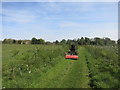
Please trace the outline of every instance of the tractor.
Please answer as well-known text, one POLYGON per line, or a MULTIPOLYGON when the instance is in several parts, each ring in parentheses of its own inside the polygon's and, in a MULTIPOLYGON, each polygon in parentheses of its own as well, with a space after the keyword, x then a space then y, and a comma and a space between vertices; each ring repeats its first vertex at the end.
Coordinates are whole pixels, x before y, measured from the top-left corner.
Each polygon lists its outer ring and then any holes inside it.
POLYGON ((68 59, 72 59, 77 60, 78 59, 78 55, 76 45, 74 44, 73 43, 70 47, 69 51, 67 52, 69 53, 65 53, 65 58, 68 59))

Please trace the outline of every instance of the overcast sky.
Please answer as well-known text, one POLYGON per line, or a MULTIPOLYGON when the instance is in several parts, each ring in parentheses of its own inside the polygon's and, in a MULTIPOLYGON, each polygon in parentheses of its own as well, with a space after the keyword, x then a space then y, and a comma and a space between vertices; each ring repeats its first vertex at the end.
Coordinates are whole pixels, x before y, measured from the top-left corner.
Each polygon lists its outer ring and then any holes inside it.
POLYGON ((46 39, 44 40, 51 41, 65 39, 71 39, 83 37, 87 37, 91 38, 98 37, 108 37, 114 40, 118 40, 118 3, 116 2, 101 2, 103 3, 97 2, 71 2, 34 2, 36 3, 30 2, 4 2, 2 4, 2 13, 0 13, 1 16, 2 14, 3 24, 3 29, 2 39, 6 38, 23 39, 31 39, 32 37, 41 38, 46 39))

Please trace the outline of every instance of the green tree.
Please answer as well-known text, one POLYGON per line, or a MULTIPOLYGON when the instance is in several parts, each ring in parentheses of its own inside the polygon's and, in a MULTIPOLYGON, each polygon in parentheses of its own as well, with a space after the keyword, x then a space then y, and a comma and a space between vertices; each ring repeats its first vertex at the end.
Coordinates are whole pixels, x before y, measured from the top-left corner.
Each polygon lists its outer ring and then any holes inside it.
POLYGON ((111 41, 110 38, 104 38, 104 44, 107 45, 111 45, 111 41))
POLYGON ((36 38, 32 38, 31 43, 32 44, 37 44, 37 39, 36 38))
POLYGON ((68 39, 66 42, 66 44, 70 45, 72 41, 73 40, 68 39))
POLYGON ((42 39, 38 39, 37 41, 37 44, 45 44, 45 40, 41 38, 42 39))
POLYGON ((13 40, 13 44, 17 43, 16 42, 16 40, 13 40))
POLYGON ((81 37, 79 44, 82 45, 86 44, 85 43, 85 41, 83 37, 81 37))
POLYGON ((18 44, 21 44, 22 42, 22 40, 18 40, 18 44))
POLYGON ((59 44, 59 41, 57 40, 56 39, 55 44, 59 44))
POLYGON ((62 44, 66 44, 66 40, 64 39, 62 39, 60 43, 62 44))
POLYGON ((78 45, 82 44, 80 43, 80 39, 78 38, 76 42, 77 42, 78 45))
POLYGON ((94 40, 95 45, 102 45, 102 41, 99 37, 95 37, 94 40))
POLYGON ((120 45, 120 39, 118 39, 117 42, 118 45, 120 45))
POLYGON ((90 45, 90 39, 86 37, 85 38, 85 45, 90 45))

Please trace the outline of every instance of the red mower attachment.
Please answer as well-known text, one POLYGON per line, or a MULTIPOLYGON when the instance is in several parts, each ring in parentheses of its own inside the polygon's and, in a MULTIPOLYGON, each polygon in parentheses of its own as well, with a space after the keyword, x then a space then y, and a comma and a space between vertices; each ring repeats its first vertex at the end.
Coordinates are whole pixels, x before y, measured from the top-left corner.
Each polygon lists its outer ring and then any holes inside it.
POLYGON ((78 55, 65 55, 65 58, 68 59, 78 59, 78 55))

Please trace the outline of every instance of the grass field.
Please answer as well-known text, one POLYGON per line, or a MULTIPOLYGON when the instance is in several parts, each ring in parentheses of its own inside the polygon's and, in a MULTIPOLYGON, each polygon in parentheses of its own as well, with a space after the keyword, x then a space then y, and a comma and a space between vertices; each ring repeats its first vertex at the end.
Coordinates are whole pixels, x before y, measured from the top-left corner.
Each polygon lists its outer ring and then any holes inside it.
POLYGON ((56 45, 18 45, 10 44, 12 45, 7 44, 3 44, 2 48, 3 50, 2 54, 3 62, 2 67, 3 65, 3 87, 8 88, 117 88, 120 86, 119 83, 119 79, 118 81, 119 76, 118 71, 119 71, 118 60, 118 51, 117 47, 113 47, 87 46, 79 46, 78 49, 79 59, 77 60, 69 60, 64 58, 64 53, 68 51, 68 46, 56 45))

